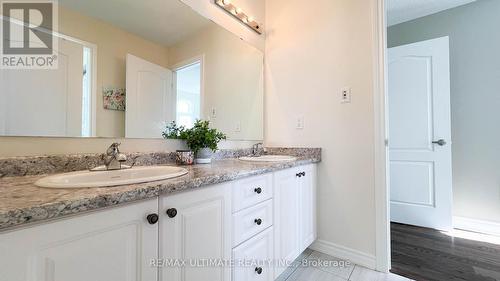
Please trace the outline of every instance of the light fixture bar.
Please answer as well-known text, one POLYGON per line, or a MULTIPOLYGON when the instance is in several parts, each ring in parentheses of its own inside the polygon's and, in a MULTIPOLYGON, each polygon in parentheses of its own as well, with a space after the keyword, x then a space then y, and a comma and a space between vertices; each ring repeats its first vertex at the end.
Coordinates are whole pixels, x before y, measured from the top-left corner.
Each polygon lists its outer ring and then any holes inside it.
POLYGON ((232 4, 230 0, 215 0, 215 4, 237 19, 250 28, 259 34, 262 34, 262 26, 257 22, 250 16, 249 16, 241 9, 232 4))

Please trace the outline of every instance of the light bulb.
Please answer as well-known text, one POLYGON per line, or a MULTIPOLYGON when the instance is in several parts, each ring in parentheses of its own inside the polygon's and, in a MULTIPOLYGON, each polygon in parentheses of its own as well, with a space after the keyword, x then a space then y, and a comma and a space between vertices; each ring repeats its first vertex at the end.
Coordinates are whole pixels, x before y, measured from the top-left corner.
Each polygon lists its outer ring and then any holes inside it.
POLYGON ((236 11, 237 14, 239 14, 243 13, 243 10, 241 8, 237 8, 236 11))
POLYGON ((250 16, 251 17, 247 17, 247 21, 250 23, 254 22, 254 18, 250 16))
POLYGON ((231 0, 222 0, 222 2, 224 5, 228 5, 231 4, 231 0))

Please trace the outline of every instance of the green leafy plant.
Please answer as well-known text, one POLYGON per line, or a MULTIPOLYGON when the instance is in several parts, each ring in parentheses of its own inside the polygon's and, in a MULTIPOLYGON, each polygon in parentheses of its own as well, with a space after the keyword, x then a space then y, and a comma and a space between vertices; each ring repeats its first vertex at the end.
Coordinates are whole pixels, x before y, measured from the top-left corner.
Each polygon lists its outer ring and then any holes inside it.
POLYGON ((226 140, 226 135, 216 129, 209 128, 210 122, 205 120, 196 120, 194 125, 191 129, 187 129, 183 126, 178 126, 174 121, 167 125, 166 130, 162 134, 164 138, 169 139, 181 139, 186 141, 188 147, 195 153, 199 152, 202 148, 208 148, 215 152, 218 148, 218 143, 222 140, 226 140))
POLYGON ((162 133, 163 138, 168 139, 184 139, 183 136, 183 134, 185 131, 186 130, 184 126, 178 126, 175 121, 173 121, 167 125, 165 129, 162 133))

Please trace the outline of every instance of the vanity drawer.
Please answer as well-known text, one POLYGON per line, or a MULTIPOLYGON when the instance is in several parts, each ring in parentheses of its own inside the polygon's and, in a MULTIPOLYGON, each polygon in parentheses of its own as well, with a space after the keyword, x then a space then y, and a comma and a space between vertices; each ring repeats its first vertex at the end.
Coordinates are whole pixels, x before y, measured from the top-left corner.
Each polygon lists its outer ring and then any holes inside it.
POLYGON ((232 196, 233 208, 233 213, 267 200, 271 198, 273 193, 272 188, 272 174, 268 174, 266 175, 258 176, 245 179, 236 182, 234 187, 232 196))
POLYGON ((274 271, 271 263, 274 257, 273 250, 274 249, 273 242, 273 228, 271 227, 239 246, 233 249, 233 258, 235 261, 235 265, 233 268, 232 280, 243 281, 272 281, 274 278, 274 271))
POLYGON ((271 199, 253 207, 243 210, 237 213, 233 214, 233 246, 237 246, 246 240, 259 233, 269 227, 273 225, 273 203, 272 199, 271 199))

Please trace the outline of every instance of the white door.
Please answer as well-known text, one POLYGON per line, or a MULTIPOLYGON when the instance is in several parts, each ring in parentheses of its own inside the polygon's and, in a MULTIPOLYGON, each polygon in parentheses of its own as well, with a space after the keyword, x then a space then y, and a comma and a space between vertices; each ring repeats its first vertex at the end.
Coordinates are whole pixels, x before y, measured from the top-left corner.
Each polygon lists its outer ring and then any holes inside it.
MULTIPOLYGON (((275 249, 275 260, 282 262, 293 262, 300 254, 300 232, 299 228, 300 222, 300 195, 298 173, 298 169, 290 169, 281 171, 275 173, 274 182, 274 221, 275 237, 274 241, 275 249)), ((275 277, 279 276, 287 267, 280 263, 276 268, 275 273, 275 277)))
POLYGON ((152 281, 156 281, 158 272, 157 268, 150 266, 150 260, 158 257, 158 224, 149 224, 148 215, 157 214, 158 208, 158 199, 153 199, 138 203, 53 222, 2 234, 0 234, 0 281, 152 281))
POLYGON ((389 115, 389 140, 391 221, 443 230, 450 230, 452 226, 452 179, 451 144, 450 87, 449 46, 448 36, 431 40, 388 49, 388 72, 389 85, 388 89, 389 115))
POLYGON ((231 270, 230 266, 220 266, 216 264, 200 264, 196 262, 209 261, 228 261, 231 257, 231 215, 230 190, 231 184, 223 184, 194 191, 160 198, 160 257, 168 261, 178 261, 185 262, 185 264, 167 264, 160 269, 160 281, 204 281, 208 280, 221 281, 230 281, 231 270))
POLYGON ((174 107, 175 109, 175 100, 172 94, 172 79, 173 75, 171 70, 152 63, 132 55, 128 54, 126 61, 126 138, 161 138, 165 124, 175 120, 174 107))
POLYGON ((0 135, 15 136, 39 136, 80 137, 82 132, 83 54, 83 45, 59 38, 58 57, 58 68, 54 70, 9 70, 5 69, 1 70, 0 99, 2 105, 0 135))

